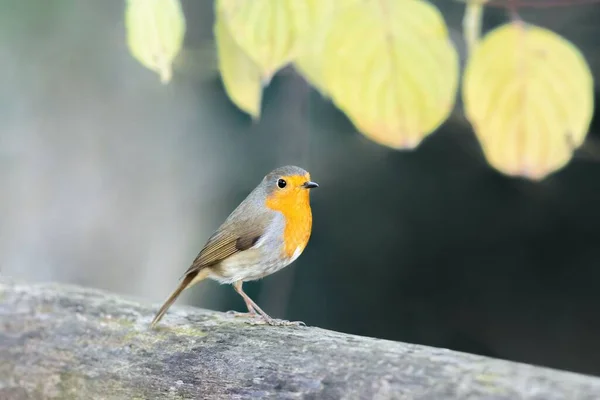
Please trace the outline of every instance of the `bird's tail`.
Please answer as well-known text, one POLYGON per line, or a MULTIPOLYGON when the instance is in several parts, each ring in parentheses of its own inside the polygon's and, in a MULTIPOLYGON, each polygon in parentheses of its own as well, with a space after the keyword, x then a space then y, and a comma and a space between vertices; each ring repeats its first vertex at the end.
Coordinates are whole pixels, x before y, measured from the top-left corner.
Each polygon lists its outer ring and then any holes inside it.
POLYGON ((151 323, 150 327, 154 328, 157 323, 159 322, 170 307, 176 300, 183 291, 187 288, 200 281, 204 279, 208 276, 208 270, 195 270, 185 275, 185 276, 177 288, 172 293, 159 310, 151 323))

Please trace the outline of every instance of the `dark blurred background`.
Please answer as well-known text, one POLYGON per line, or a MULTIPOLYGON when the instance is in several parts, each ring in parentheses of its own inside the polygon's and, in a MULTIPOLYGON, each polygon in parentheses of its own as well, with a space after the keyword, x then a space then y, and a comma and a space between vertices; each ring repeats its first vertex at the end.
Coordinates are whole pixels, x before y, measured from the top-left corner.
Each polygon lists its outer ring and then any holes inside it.
MULTIPOLYGON (((271 315, 338 331, 447 348, 574 371, 600 375, 600 209, 600 153, 585 149, 564 169, 539 184, 505 177, 488 167, 459 105, 448 121, 413 152, 399 152, 376 145, 357 133, 347 119, 288 69, 274 79, 264 93, 263 118, 256 124, 228 101, 205 49, 212 35, 212 0, 183 1, 187 24, 186 48, 171 85, 161 86, 158 76, 142 67, 127 51, 123 21, 124 1, 0 0, 0 183, 0 273, 25 281, 60 281, 101 288, 161 303, 212 232, 271 168, 293 163, 308 169, 321 187, 313 192, 314 231, 304 255, 291 266, 259 282, 246 284, 247 292, 271 315)), ((522 19, 552 29, 578 45, 590 64, 597 82, 600 77, 600 4, 522 10, 522 19)), ((244 309, 243 301, 230 287, 207 281, 186 292, 179 302, 220 310, 244 309)), ((441 0, 433 2, 442 10, 464 63, 465 50, 460 28, 464 8, 460 2, 441 0)), ((484 31, 508 21, 507 11, 491 7, 485 11, 484 31)), ((597 111, 589 136, 591 145, 598 140, 600 124, 597 111)))

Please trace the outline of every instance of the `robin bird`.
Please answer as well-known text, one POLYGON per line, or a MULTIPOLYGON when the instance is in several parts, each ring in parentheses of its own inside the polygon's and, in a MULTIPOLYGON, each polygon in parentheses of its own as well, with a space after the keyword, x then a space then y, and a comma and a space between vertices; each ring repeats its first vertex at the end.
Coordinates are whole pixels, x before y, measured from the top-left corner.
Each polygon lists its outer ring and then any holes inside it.
POLYGON ((261 317, 269 325, 297 325, 301 323, 273 319, 268 315, 242 290, 243 282, 257 280, 273 273, 289 265, 300 256, 307 244, 312 231, 312 215, 309 197, 310 189, 319 187, 317 183, 311 181, 310 174, 302 168, 295 166, 285 166, 276 169, 267 174, 260 183, 239 205, 209 239, 183 276, 181 282, 175 291, 169 296, 152 321, 151 326, 155 326, 184 290, 207 278, 215 280, 222 284, 232 284, 237 293, 244 299, 249 313, 234 313, 239 316, 261 317))

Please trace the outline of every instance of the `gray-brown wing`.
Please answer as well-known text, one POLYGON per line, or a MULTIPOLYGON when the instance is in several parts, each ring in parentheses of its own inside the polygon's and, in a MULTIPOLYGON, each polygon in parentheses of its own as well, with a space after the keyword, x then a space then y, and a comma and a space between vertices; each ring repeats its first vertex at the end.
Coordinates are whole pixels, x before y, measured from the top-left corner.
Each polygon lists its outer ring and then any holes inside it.
POLYGON ((248 249, 255 245, 263 233, 270 220, 264 218, 259 220, 247 221, 244 223, 238 223, 233 226, 228 224, 223 226, 209 238, 205 246, 200 252, 186 272, 186 276, 190 272, 198 270, 217 264, 223 260, 235 254, 248 249))

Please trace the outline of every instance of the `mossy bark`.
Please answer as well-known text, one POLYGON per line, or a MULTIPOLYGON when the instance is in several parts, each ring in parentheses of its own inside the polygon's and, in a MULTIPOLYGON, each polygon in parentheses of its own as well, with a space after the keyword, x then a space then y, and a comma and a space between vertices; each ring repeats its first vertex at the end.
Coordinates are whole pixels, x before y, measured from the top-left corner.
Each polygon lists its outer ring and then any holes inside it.
POLYGON ((231 399, 264 398, 291 399, 532 399, 600 399, 600 379, 592 377, 429 347, 361 337, 309 327, 289 327, 253 326, 234 316, 187 307, 173 306, 156 331, 147 328, 158 305, 150 306, 97 290, 52 284, 16 284, 0 279, 0 399, 231 399))

